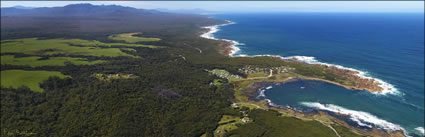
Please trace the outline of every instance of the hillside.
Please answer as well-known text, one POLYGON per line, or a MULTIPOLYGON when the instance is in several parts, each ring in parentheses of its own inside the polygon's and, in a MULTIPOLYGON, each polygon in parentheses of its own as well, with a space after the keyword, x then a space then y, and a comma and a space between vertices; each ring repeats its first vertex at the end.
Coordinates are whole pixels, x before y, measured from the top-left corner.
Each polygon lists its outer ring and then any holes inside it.
MULTIPOLYGON (((1 27, 2 86, 1 91, 1 136, 179 136, 229 136, 233 135, 250 136, 274 136, 278 135, 325 136, 337 132, 321 122, 295 117, 289 117, 279 112, 266 109, 247 103, 235 108, 232 103, 247 97, 237 89, 238 83, 232 83, 232 80, 253 82, 252 75, 239 71, 249 66, 266 69, 275 68, 297 68, 291 73, 295 76, 306 76, 330 78, 334 80, 346 80, 345 77, 338 77, 334 71, 321 67, 304 64, 287 62, 272 57, 234 58, 221 54, 224 45, 222 41, 212 40, 199 37, 205 30, 200 27, 226 22, 204 16, 169 13, 112 5, 108 6, 98 6, 87 4, 76 4, 63 7, 24 9, 14 8, 2 8, 1 27), (213 73, 233 76, 231 80, 213 73), (284 132, 280 132, 280 128, 289 128, 284 132), (315 130, 307 133, 306 129, 315 130)), ((357 132, 335 122, 329 122, 338 125, 338 133, 353 136, 361 136, 357 132)), ((267 79, 279 80, 287 77, 286 73, 278 75, 270 75, 267 79)), ((255 73, 256 77, 265 73, 255 73)))
MULTIPOLYGON (((194 25, 201 26, 222 22, 223 21, 213 19, 205 18, 205 16, 195 15, 185 15, 161 12, 153 10, 145 10, 113 5, 105 6, 96 6, 88 4, 75 4, 61 7, 25 9, 9 8, 1 8, 2 39, 18 37, 80 37, 94 37, 98 36, 103 37, 111 34, 118 33, 143 32, 146 33, 157 33, 154 35, 165 35, 163 32, 159 33, 158 30, 167 30, 167 33, 184 33, 182 32, 175 32, 194 25)), ((187 32, 192 30, 183 30, 187 32)))
POLYGON ((153 10, 135 9, 137 8, 126 7, 114 5, 105 5, 97 6, 89 4, 73 4, 62 7, 40 8, 26 8, 18 7, 2 8, 1 16, 32 16, 49 17, 68 16, 66 17, 75 16, 115 16, 124 14, 136 16, 140 15, 155 14, 166 14, 161 12, 153 10))

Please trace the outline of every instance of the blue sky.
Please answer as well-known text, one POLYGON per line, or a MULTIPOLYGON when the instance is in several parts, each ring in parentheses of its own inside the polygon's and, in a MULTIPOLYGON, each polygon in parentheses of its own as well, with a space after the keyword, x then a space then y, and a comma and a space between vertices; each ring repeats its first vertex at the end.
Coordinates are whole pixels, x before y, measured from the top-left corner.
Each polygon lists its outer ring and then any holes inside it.
POLYGON ((10 7, 18 5, 33 7, 48 7, 61 6, 78 3, 90 3, 96 5, 103 5, 101 4, 109 5, 113 4, 133 7, 137 8, 150 9, 162 8, 173 9, 190 9, 199 8, 212 11, 247 12, 260 12, 279 11, 302 12, 424 12, 424 1, 265 1, 212 1, 86 1, 88 2, 82 1, 1 1, 1 7, 10 7))

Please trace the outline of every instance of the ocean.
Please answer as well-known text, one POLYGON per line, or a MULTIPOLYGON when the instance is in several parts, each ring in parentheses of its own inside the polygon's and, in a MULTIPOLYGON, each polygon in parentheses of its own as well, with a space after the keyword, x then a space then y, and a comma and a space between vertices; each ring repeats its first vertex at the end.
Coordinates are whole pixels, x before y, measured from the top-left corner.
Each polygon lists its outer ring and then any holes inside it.
POLYGON ((367 91, 351 90, 338 86, 320 81, 300 80, 292 82, 272 85, 267 88, 259 89, 264 91, 264 96, 259 96, 258 99, 268 99, 275 105, 291 107, 301 111, 316 109, 346 114, 350 116, 350 120, 359 126, 367 128, 372 126, 389 130, 405 130, 408 134, 424 136, 424 13, 239 13, 219 14, 210 15, 216 18, 231 21, 235 24, 221 26, 210 36, 219 39, 226 39, 235 41, 234 56, 275 55, 286 57, 296 57, 302 61, 310 63, 321 63, 335 65, 360 71, 366 77, 375 78, 393 87, 393 90, 382 94, 373 94, 367 91))

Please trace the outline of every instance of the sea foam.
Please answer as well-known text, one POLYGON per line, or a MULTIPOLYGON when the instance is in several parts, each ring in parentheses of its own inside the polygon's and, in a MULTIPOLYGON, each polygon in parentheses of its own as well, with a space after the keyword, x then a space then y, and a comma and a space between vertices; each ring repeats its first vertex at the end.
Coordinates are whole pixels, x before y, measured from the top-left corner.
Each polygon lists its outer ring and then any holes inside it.
POLYGON ((257 97, 258 98, 265 97, 263 98, 267 97, 265 95, 265 91, 272 88, 272 86, 267 86, 269 87, 263 87, 258 89, 259 92, 257 93, 259 93, 257 97))
POLYGON ((219 31, 219 27, 227 25, 236 24, 236 23, 231 21, 227 21, 227 23, 217 25, 202 27, 208 29, 209 31, 201 35, 201 37, 209 39, 218 40, 223 40, 232 43, 230 47, 231 51, 230 56, 235 57, 248 57, 267 56, 280 58, 285 60, 289 60, 289 59, 310 64, 319 64, 329 66, 333 66, 338 68, 357 72, 356 75, 362 78, 368 79, 372 79, 381 84, 378 85, 383 89, 381 92, 373 92, 374 94, 381 95, 390 94, 399 96, 403 96, 404 94, 398 91, 399 90, 392 85, 380 79, 371 77, 368 73, 368 72, 357 70, 359 69, 350 68, 335 64, 324 63, 319 61, 314 57, 308 56, 294 56, 284 57, 277 55, 271 55, 267 54, 261 55, 252 55, 240 54, 236 55, 236 53, 239 53, 240 49, 237 45, 246 45, 233 40, 223 39, 219 39, 215 38, 213 34, 219 31))
POLYGON ((380 92, 373 92, 373 94, 381 95, 390 94, 400 96, 401 96, 405 95, 392 85, 380 79, 372 77, 367 72, 352 68, 350 68, 335 64, 325 63, 318 61, 315 57, 307 56, 294 56, 284 57, 277 55, 263 54, 265 55, 254 55, 250 56, 245 54, 238 54, 240 55, 236 55, 236 57, 251 57, 266 56, 280 58, 284 60, 293 60, 310 64, 319 64, 329 66, 333 66, 340 69, 348 70, 357 72, 356 75, 362 78, 368 79, 372 79, 381 84, 379 85, 383 90, 380 92))
POLYGON ((380 94, 391 94, 400 96, 405 95, 400 92, 399 92, 397 88, 396 88, 392 85, 380 79, 371 77, 367 72, 352 68, 350 68, 335 64, 324 63, 319 61, 314 58, 316 57, 304 56, 290 56, 288 57, 283 57, 283 59, 299 61, 300 62, 304 62, 310 64, 319 64, 329 66, 333 66, 340 69, 348 70, 353 71, 358 73, 356 75, 362 78, 367 79, 372 79, 376 81, 381 84, 379 86, 383 89, 380 93, 376 92, 373 93, 380 94))
POLYGON ((425 135, 425 131, 424 127, 418 127, 414 129, 417 130, 423 137, 425 135))
POLYGON ((219 27, 233 24, 237 24, 235 22, 227 21, 227 23, 223 24, 208 26, 202 28, 208 29, 208 31, 200 36, 204 38, 216 40, 222 40, 231 43, 230 48, 231 48, 231 52, 230 52, 229 56, 232 56, 237 53, 241 49, 236 45, 245 45, 245 44, 237 42, 237 41, 225 39, 219 39, 215 38, 213 34, 219 31, 219 27))
POLYGON ((405 130, 400 126, 396 124, 391 123, 385 120, 379 118, 369 113, 361 111, 357 111, 344 108, 336 105, 330 104, 323 104, 316 102, 301 102, 300 104, 311 108, 315 108, 316 109, 329 111, 349 116, 350 119, 358 124, 358 125, 371 128, 375 126, 382 129, 393 131, 401 130, 405 130))
MULTIPOLYGON (((318 61, 315 57, 305 56, 294 56, 284 57, 277 55, 263 54, 265 55, 254 55, 240 54, 240 48, 237 47, 237 45, 246 45, 233 40, 221 39, 232 43, 231 47, 232 51, 230 56, 235 57, 251 57, 264 56, 275 57, 280 58, 286 60, 290 59, 311 64, 318 64, 337 67, 337 68, 349 70, 357 72, 357 76, 364 78, 373 79, 382 84, 380 85, 384 90, 380 93, 373 93, 382 95, 389 94, 400 96, 403 96, 404 94, 400 92, 392 85, 380 79, 371 77, 366 71, 361 71, 357 69, 345 67, 340 65, 326 63, 318 61)), ((406 133, 404 129, 400 126, 381 119, 369 113, 365 112, 352 110, 341 107, 336 105, 330 104, 322 104, 315 102, 303 102, 300 104, 310 107, 334 112, 350 116, 350 119, 356 122, 361 126, 371 127, 374 125, 380 128, 390 130, 402 130, 406 133)), ((229 23, 204 27, 210 30, 200 36, 209 39, 220 40, 215 38, 213 34, 219 31, 219 27, 236 23, 229 21, 229 23)), ((264 97, 266 102, 271 106, 282 107, 282 106, 275 104, 269 99, 267 99, 264 93, 267 89, 263 88, 260 88, 258 97, 264 97)), ((424 127, 418 127, 414 129, 424 135, 424 127)), ((287 108, 291 108, 290 106, 286 106, 287 108)), ((299 111, 294 108, 294 110, 299 111)))
POLYGON ((270 86, 266 87, 266 89, 271 89, 272 87, 273 86, 270 86))

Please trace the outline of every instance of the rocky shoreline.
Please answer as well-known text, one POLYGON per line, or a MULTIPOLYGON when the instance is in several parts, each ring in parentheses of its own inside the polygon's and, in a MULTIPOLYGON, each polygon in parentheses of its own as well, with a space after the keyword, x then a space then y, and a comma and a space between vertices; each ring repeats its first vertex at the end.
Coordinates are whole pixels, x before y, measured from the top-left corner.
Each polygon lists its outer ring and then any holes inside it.
MULTIPOLYGON (((394 90, 392 89, 385 89, 382 85, 383 82, 376 80, 372 78, 368 78, 360 75, 361 72, 354 70, 346 69, 331 65, 327 64, 314 64, 303 62, 295 59, 280 57, 282 56, 264 55, 257 55, 260 56, 269 56, 283 60, 281 61, 301 63, 323 67, 330 69, 337 73, 339 75, 341 75, 355 81, 355 85, 347 85, 332 81, 317 78, 305 77, 298 77, 294 78, 286 79, 282 81, 274 82, 265 82, 261 81, 255 82, 245 87, 242 87, 243 91, 248 98, 248 102, 241 102, 238 100, 233 101, 236 103, 249 103, 256 104, 260 103, 262 108, 275 110, 284 113, 290 113, 299 118, 309 118, 313 119, 317 116, 324 116, 339 124, 363 134, 374 136, 402 137, 406 136, 402 130, 393 131, 389 131, 380 129, 373 127, 370 129, 364 129, 357 127, 351 125, 345 121, 329 114, 329 112, 320 110, 315 110, 315 112, 300 112, 290 107, 284 107, 272 104, 272 103, 269 99, 263 100, 254 99, 254 96, 260 88, 262 88, 269 84, 274 83, 284 83, 292 81, 297 79, 314 80, 322 81, 344 87, 350 89, 362 90, 366 90, 372 93, 381 93, 385 90, 394 90)), ((209 30, 201 35, 201 37, 220 41, 220 45, 219 45, 222 49, 221 54, 232 57, 239 49, 235 45, 239 44, 235 41, 222 39, 218 39, 214 38, 211 34, 218 31, 217 27, 234 23, 228 21, 227 23, 218 25, 203 27, 209 30)), ((345 115, 331 112, 339 116, 343 116, 345 115)), ((246 56, 249 57, 257 57, 255 56, 246 56)))
MULTIPOLYGON (((249 102, 253 102, 262 103, 263 107, 270 109, 275 110, 283 114, 292 114, 292 116, 302 119, 304 118, 313 119, 316 117, 326 117, 330 119, 334 122, 339 124, 345 127, 350 128, 362 134, 373 136, 399 137, 406 137, 406 136, 403 130, 390 131, 376 128, 378 127, 367 128, 363 128, 355 126, 340 118, 340 117, 349 118, 349 116, 333 112, 320 110, 315 110, 307 112, 301 112, 290 107, 281 106, 274 104, 268 99, 257 99, 256 95, 260 94, 260 89, 272 84, 279 83, 286 83, 305 78, 292 78, 284 81, 278 82, 255 82, 249 85, 242 90, 248 96, 249 102)), ((321 122, 323 121, 318 120, 321 122)), ((308 80, 310 79, 305 79, 308 80)))
MULTIPOLYGON (((382 83, 374 79, 366 78, 359 76, 359 74, 360 72, 352 70, 346 69, 342 69, 335 66, 322 64, 309 64, 312 65, 316 65, 321 67, 328 68, 332 70, 338 74, 351 79, 356 82, 354 86, 352 85, 346 85, 339 83, 331 81, 321 79, 313 78, 307 78, 307 79, 324 81, 330 83, 345 87, 350 89, 365 90, 369 91, 373 93, 375 92, 382 93, 382 92, 384 89, 385 88, 381 87, 382 83)), ((287 61, 298 62, 300 61, 290 60, 292 59, 287 60, 287 59, 283 61, 287 61)), ((384 90, 392 90, 394 89, 388 88, 384 90)), ((301 63, 307 64, 309 63, 302 62, 301 63)))
POLYGON ((231 41, 225 40, 220 40, 221 44, 221 46, 223 49, 223 54, 227 56, 232 56, 233 48, 231 47, 235 44, 231 41))
MULTIPOLYGON (((347 69, 340 68, 332 65, 322 64, 311 64, 289 58, 285 58, 278 56, 270 56, 273 57, 278 58, 286 62, 293 62, 306 64, 320 66, 318 67, 322 67, 333 70, 336 74, 343 76, 350 79, 355 82, 355 85, 347 85, 332 81, 316 78, 303 77, 304 79, 315 80, 323 81, 350 89, 362 90, 366 90, 372 93, 384 94, 385 92, 383 91, 389 91, 394 90, 393 87, 383 86, 385 83, 382 82, 373 78, 368 78, 360 75, 360 72, 358 71, 347 69)), ((232 56, 234 53, 234 45, 233 41, 227 40, 220 40, 221 43, 220 46, 223 49, 222 54, 226 55, 227 56, 232 56)), ((265 55, 263 56, 267 56, 269 55, 265 55)))
POLYGON ((215 25, 203 27, 201 27, 208 30, 206 31, 199 36, 207 39, 211 39, 220 41, 219 47, 220 46, 222 50, 221 53, 226 56, 231 56, 240 50, 236 45, 241 45, 237 41, 224 39, 218 39, 213 36, 213 32, 214 33, 218 31, 218 27, 228 25, 235 24, 235 23, 230 21, 226 21, 226 23, 222 24, 215 25))
MULTIPOLYGON (((362 76, 360 71, 346 68, 343 68, 333 65, 321 63, 317 63, 315 64, 303 62, 291 57, 287 58, 286 58, 279 56, 271 56, 271 57, 280 59, 287 62, 301 63, 310 65, 314 65, 325 68, 330 69, 336 73, 337 74, 345 77, 355 82, 355 85, 349 85, 343 84, 333 81, 323 79, 307 77, 302 77, 302 78, 310 80, 316 80, 325 82, 333 84, 344 87, 348 89, 365 90, 366 90, 372 93, 384 94, 388 92, 389 91, 395 90, 393 87, 388 85, 388 83, 383 82, 383 81, 368 77, 362 76)), ((268 55, 263 55, 266 56, 270 56, 268 55)))

